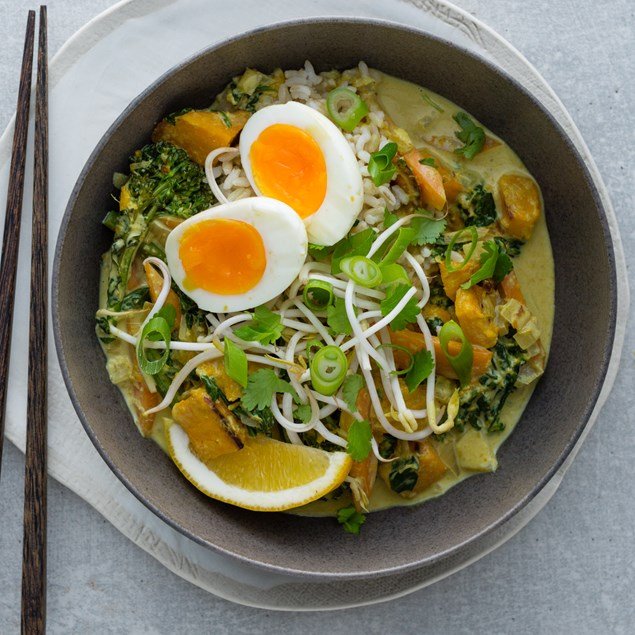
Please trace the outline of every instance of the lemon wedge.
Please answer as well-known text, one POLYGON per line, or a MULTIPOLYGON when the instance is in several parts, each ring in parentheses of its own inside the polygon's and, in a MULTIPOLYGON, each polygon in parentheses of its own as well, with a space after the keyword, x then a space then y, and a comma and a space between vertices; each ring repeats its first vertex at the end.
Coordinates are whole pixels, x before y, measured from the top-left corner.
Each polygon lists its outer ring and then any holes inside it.
POLYGON ((295 508, 320 498, 340 485, 348 475, 353 459, 345 452, 328 452, 310 447, 290 444, 261 436, 247 438, 243 449, 203 462, 191 450, 187 433, 177 423, 171 423, 166 430, 166 437, 169 454, 180 471, 195 487, 208 496, 243 508, 259 511, 280 511, 295 508))

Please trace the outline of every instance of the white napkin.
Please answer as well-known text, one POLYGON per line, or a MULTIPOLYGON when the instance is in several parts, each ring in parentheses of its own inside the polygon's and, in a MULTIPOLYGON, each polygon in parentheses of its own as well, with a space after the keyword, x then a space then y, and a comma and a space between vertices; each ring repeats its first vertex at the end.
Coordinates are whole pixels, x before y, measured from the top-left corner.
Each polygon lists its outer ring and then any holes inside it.
MULTIPOLYGON (((617 225, 602 181, 585 146, 566 111, 534 69, 511 46, 485 26, 453 6, 440 0, 357 0, 346 4, 332 0, 296 0, 272 3, 244 0, 240 4, 202 0, 139 0, 121 2, 85 26, 67 42, 50 64, 50 263, 54 258, 55 239, 70 194, 83 165, 105 131, 132 99, 169 68, 200 49, 238 33, 268 23, 309 16, 352 15, 382 18, 418 27, 484 54, 521 80, 530 91, 537 95, 566 129, 585 158, 607 209, 620 273, 619 326, 614 350, 621 350, 628 299, 624 260, 617 225)), ((223 598, 254 606, 292 610, 336 608, 370 603, 402 595, 450 574, 498 546, 526 524, 554 493, 570 461, 522 514, 480 543, 474 551, 433 570, 418 570, 373 580, 329 583, 312 582, 261 570, 205 548, 172 529, 151 513, 123 486, 99 456, 77 418, 63 382, 50 331, 49 378, 49 470, 52 476, 90 503, 120 531, 178 575, 223 598)), ((29 231, 22 232, 12 347, 14 359, 26 359, 28 332, 29 231)), ((23 451, 25 443, 26 364, 11 365, 6 426, 6 437, 23 451)), ((6 192, 12 133, 12 124, 0 139, 0 191, 6 192)), ((615 355, 588 431, 612 385, 620 355, 615 355)), ((31 193, 25 190, 25 211, 31 208, 31 193)), ((26 216, 22 226, 31 225, 26 216)))

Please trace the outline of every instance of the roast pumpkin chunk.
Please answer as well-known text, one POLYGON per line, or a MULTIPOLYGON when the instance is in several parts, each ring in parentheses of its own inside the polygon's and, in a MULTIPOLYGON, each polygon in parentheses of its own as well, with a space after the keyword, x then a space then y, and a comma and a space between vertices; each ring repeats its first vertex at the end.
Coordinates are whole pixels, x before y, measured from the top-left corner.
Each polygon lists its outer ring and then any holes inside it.
POLYGON ((506 233, 515 238, 527 241, 532 235, 534 226, 540 215, 541 209, 541 202, 539 190, 535 182, 528 176, 513 174, 506 174, 500 177, 498 184, 503 209, 499 222, 506 233))
POLYGON ((216 148, 229 146, 233 143, 251 114, 245 111, 223 112, 200 110, 193 110, 173 118, 162 120, 153 131, 152 142, 166 141, 186 151, 189 157, 198 164, 204 166, 207 155, 216 148))
POLYGON ((196 388, 190 392, 186 398, 174 405, 172 412, 173 419, 188 435, 192 451, 204 462, 243 449, 246 433, 243 426, 221 400, 213 401, 204 388, 196 388))

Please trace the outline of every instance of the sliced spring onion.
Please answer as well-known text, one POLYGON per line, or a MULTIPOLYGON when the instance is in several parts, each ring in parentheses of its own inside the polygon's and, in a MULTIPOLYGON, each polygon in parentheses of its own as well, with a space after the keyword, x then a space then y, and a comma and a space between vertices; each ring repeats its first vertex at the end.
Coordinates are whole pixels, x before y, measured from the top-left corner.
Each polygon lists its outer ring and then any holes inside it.
POLYGON ((382 273, 379 265, 372 260, 364 256, 354 256, 345 258, 340 261, 340 268, 348 277, 356 283, 369 288, 374 288, 382 282, 382 273))
POLYGON ((320 280, 309 280, 304 289, 303 296, 304 304, 312 311, 317 311, 324 310, 334 302, 334 292, 332 284, 328 282, 320 280))
POLYGON ((248 378, 248 362, 246 352, 229 339, 224 339, 224 364, 225 370, 228 376, 244 388, 247 388, 248 378))
POLYGON ((310 364, 311 376, 311 381, 314 389, 325 396, 329 396, 335 394, 344 380, 348 367, 348 362, 346 357, 342 350, 337 346, 329 345, 321 348, 316 352, 310 364))
POLYGON ((348 88, 340 87, 329 92, 327 96, 327 111, 332 121, 345 131, 350 132, 354 130, 361 120, 368 112, 368 108, 365 102, 354 92, 348 88))
POLYGON ((445 259, 446 271, 449 273, 453 273, 462 269, 470 260, 476 247, 478 239, 478 232, 474 226, 468 226, 456 233, 453 237, 446 250, 445 259), (456 243, 461 241, 461 237, 465 231, 470 232, 471 240, 470 246, 463 261, 456 266, 453 263, 451 255, 456 243))
POLYGON ((470 382, 473 362, 473 351, 472 346, 459 325, 451 319, 444 324, 439 333, 439 341, 443 352, 447 358, 458 377, 462 388, 470 382), (449 342, 458 340, 461 344, 461 348, 456 355, 452 355, 449 351, 449 342))
POLYGON ((411 228, 401 227, 398 231, 394 241, 381 260, 379 264, 382 266, 393 264, 400 258, 414 239, 416 235, 416 231, 411 228))
POLYGON ((313 355, 313 351, 321 349, 324 345, 323 342, 317 339, 312 339, 306 342, 306 355, 308 364, 310 365, 312 361, 313 355))
POLYGON ((406 271, 402 265, 396 264, 390 264, 386 265, 380 265, 380 269, 382 273, 382 283, 384 286, 399 283, 410 284, 410 280, 406 271))
POLYGON ((391 163, 397 151, 398 145, 392 141, 384 145, 381 149, 371 154, 368 166, 368 172, 374 184, 378 187, 389 182, 392 178, 396 171, 396 167, 391 163))
POLYGON ((137 359, 139 366, 143 372, 149 375, 155 375, 161 370, 167 361, 169 354, 169 348, 171 340, 171 326, 167 318, 159 312, 146 323, 138 340, 136 349, 137 359), (166 344, 163 353, 157 358, 149 359, 145 345, 146 340, 151 341, 162 341, 166 344))
POLYGON ((381 343, 376 349, 389 348, 401 351, 408 356, 409 362, 406 368, 399 370, 391 371, 391 374, 398 375, 404 375, 411 371, 414 365, 414 356, 412 352, 405 347, 400 345, 389 343, 381 343))

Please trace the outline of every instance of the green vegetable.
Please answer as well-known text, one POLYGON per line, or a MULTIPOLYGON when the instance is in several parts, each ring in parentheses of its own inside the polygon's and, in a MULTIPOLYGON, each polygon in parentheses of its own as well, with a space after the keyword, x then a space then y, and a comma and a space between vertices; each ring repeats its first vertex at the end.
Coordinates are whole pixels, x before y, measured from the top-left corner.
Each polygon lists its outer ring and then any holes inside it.
POLYGON ((321 348, 315 353, 310 363, 311 381, 314 389, 318 392, 326 396, 332 395, 338 390, 345 378, 348 367, 348 362, 346 356, 338 346, 330 345, 321 348))
POLYGON ((437 167, 434 158, 430 157, 425 157, 427 158, 419 159, 419 163, 425 165, 432 167, 437 167))
POLYGON ((334 247, 331 264, 331 274, 336 275, 341 272, 340 263, 342 259, 353 256, 366 256, 370 250, 376 236, 376 232, 371 228, 368 228, 363 231, 348 235, 337 243, 334 247))
POLYGON ((408 285, 410 284, 410 280, 406 271, 402 265, 396 264, 390 264, 388 265, 380 265, 383 280, 382 283, 385 287, 397 283, 403 283, 408 285))
POLYGON ((327 109, 329 116, 339 127, 348 132, 352 132, 363 118, 368 114, 368 108, 364 101, 354 92, 348 88, 344 87, 340 87, 329 92, 327 96, 327 109))
POLYGON ((491 278, 499 282, 513 269, 512 261, 507 254, 501 250, 498 243, 494 240, 483 242, 483 251, 480 256, 481 267, 471 276, 469 280, 461 285, 462 289, 467 289, 484 280, 491 278))
POLYGON ((415 232, 412 240, 412 244, 420 246, 422 245, 435 243, 441 236, 446 224, 446 219, 436 219, 423 215, 413 218, 410 224, 410 228, 415 232))
POLYGON ((391 163, 396 154, 398 146, 393 142, 388 142, 381 149, 371 154, 368 166, 368 172, 374 184, 378 187, 389 182, 392 178, 396 171, 396 167, 391 163))
POLYGON ((413 354, 413 363, 412 367, 405 376, 405 381, 408 388, 409 392, 413 392, 430 374, 435 365, 430 351, 422 350, 413 354))
POLYGON ((404 375, 408 373, 413 368, 414 364, 414 356, 412 352, 403 346, 391 343, 385 343, 379 345, 376 349, 387 348, 398 350, 404 353, 408 357, 409 361, 408 365, 404 369, 392 371, 391 370, 390 374, 399 375, 404 375))
POLYGON ((460 326, 454 320, 450 320, 444 324, 439 333, 439 342, 444 353, 458 377, 462 388, 470 383, 473 361, 473 348, 460 326), (460 351, 455 355, 450 354, 449 349, 449 342, 453 340, 459 340, 461 347, 460 351))
POLYGON ((493 354, 491 362, 486 372, 479 378, 479 382, 462 389, 459 395, 460 408, 454 423, 461 431, 467 423, 478 429, 484 428, 491 432, 496 432, 504 429, 504 424, 500 419, 500 413, 510 393, 514 390, 520 368, 527 358, 526 354, 513 338, 513 332, 505 336, 500 337, 492 350, 493 354))
POLYGON ((399 216, 391 212, 386 208, 384 211, 383 227, 386 229, 393 225, 393 224, 399 220, 399 216))
POLYGON ((253 319, 241 327, 235 329, 234 334, 241 339, 247 341, 256 341, 266 345, 275 343, 282 335, 283 328, 280 315, 272 311, 264 305, 254 308, 253 319))
POLYGON ((397 447, 397 439, 391 435, 385 432, 382 437, 378 444, 379 453, 382 458, 387 459, 391 458, 395 454, 397 447))
POLYGON ((353 256, 344 258, 340 262, 340 269, 354 282, 368 288, 374 288, 382 282, 382 273, 379 266, 372 260, 364 256, 353 256))
POLYGON ((395 238, 390 245, 389 241, 383 245, 376 257, 380 259, 379 264, 382 266, 393 264, 400 258, 415 238, 416 234, 415 230, 410 228, 400 227, 395 235, 395 238))
POLYGON ((136 350, 138 364, 142 371, 149 375, 156 375, 166 363, 170 352, 169 348, 171 341, 171 333, 175 318, 175 309, 170 305, 165 305, 162 309, 155 314, 145 325, 138 339, 136 350), (157 357, 158 351, 153 349, 153 359, 148 357, 149 351, 146 347, 146 341, 163 341, 165 345, 163 352, 157 357))
POLYGON ((312 409, 310 404, 303 404, 298 406, 294 412, 294 418, 297 419, 303 423, 307 423, 311 420, 312 416, 312 409))
POLYGON ((247 411, 260 410, 270 407, 274 394, 284 392, 290 393, 297 402, 297 395, 290 383, 280 377, 271 369, 258 369, 255 373, 250 374, 245 392, 241 398, 241 403, 247 411))
POLYGON ((391 469, 389 475, 389 483, 392 490, 397 493, 412 491, 416 485, 419 475, 419 462, 416 455, 412 455, 408 457, 400 457, 393 461, 391 465, 391 469))
POLYGON ((248 385, 248 361, 245 351, 239 347, 232 341, 226 338, 224 341, 224 367, 228 376, 244 388, 248 385))
POLYGON ((131 199, 128 207, 120 212, 110 212, 106 218, 106 223, 115 233, 110 253, 111 263, 108 282, 107 307, 118 310, 125 295, 132 263, 140 247, 145 241, 150 223, 154 218, 165 215, 187 218, 213 205, 216 201, 207 183, 203 169, 190 160, 186 152, 168 143, 148 144, 130 158, 130 177, 125 185, 131 199))
POLYGON ((353 333, 351 325, 346 311, 344 298, 335 297, 334 303, 327 308, 327 323, 332 333, 335 335, 341 334, 351 336, 353 333))
POLYGON ((324 310, 334 302, 334 293, 332 284, 325 281, 317 280, 309 280, 304 288, 303 295, 304 304, 312 311, 320 311, 324 310))
POLYGON ((479 227, 486 227, 496 222, 497 218, 497 212, 494 198, 492 193, 484 188, 483 183, 478 183, 469 193, 463 193, 459 195, 458 206, 460 213, 465 225, 473 225, 479 227))
POLYGON ((470 260, 476 247, 478 240, 478 234, 476 228, 473 226, 469 226, 454 234, 452 239, 448 245, 445 252, 445 259, 446 271, 449 273, 453 273, 463 268, 470 260), (471 234, 471 243, 467 253, 464 258, 464 260, 456 265, 452 259, 452 252, 456 243, 461 242, 462 236, 465 231, 471 234))
POLYGON ((339 509, 337 513, 337 520, 346 532, 356 535, 360 534, 360 529, 366 518, 364 515, 356 511, 354 504, 346 507, 339 509))
POLYGON ((456 137, 465 144, 464 146, 455 150, 455 153, 463 155, 466 159, 470 160, 483 149, 485 141, 485 133, 483 128, 476 125, 466 113, 462 112, 458 112, 452 118, 461 126, 461 131, 455 132, 456 137))
MULTIPOLYGON (((420 310, 417 304, 417 300, 416 296, 412 296, 408 301, 405 306, 392 320, 390 325, 393 330, 397 331, 406 328, 408 323, 415 323, 420 310)), ((399 284, 392 290, 380 304, 380 309, 382 316, 388 315, 397 305, 403 298, 410 289, 412 285, 403 284, 399 284)))
POLYGON ((365 385, 365 381, 364 377, 358 374, 350 374, 346 376, 342 385, 342 397, 351 412, 357 412, 358 410, 356 402, 360 391, 365 385))
POLYGON ((150 295, 148 286, 142 286, 127 294, 123 299, 120 306, 120 310, 123 311, 138 309, 142 308, 145 302, 150 302, 150 295))
POLYGON ((372 431, 369 422, 365 420, 355 420, 351 425, 348 432, 347 453, 356 461, 362 461, 366 459, 371 451, 371 447, 372 431))

